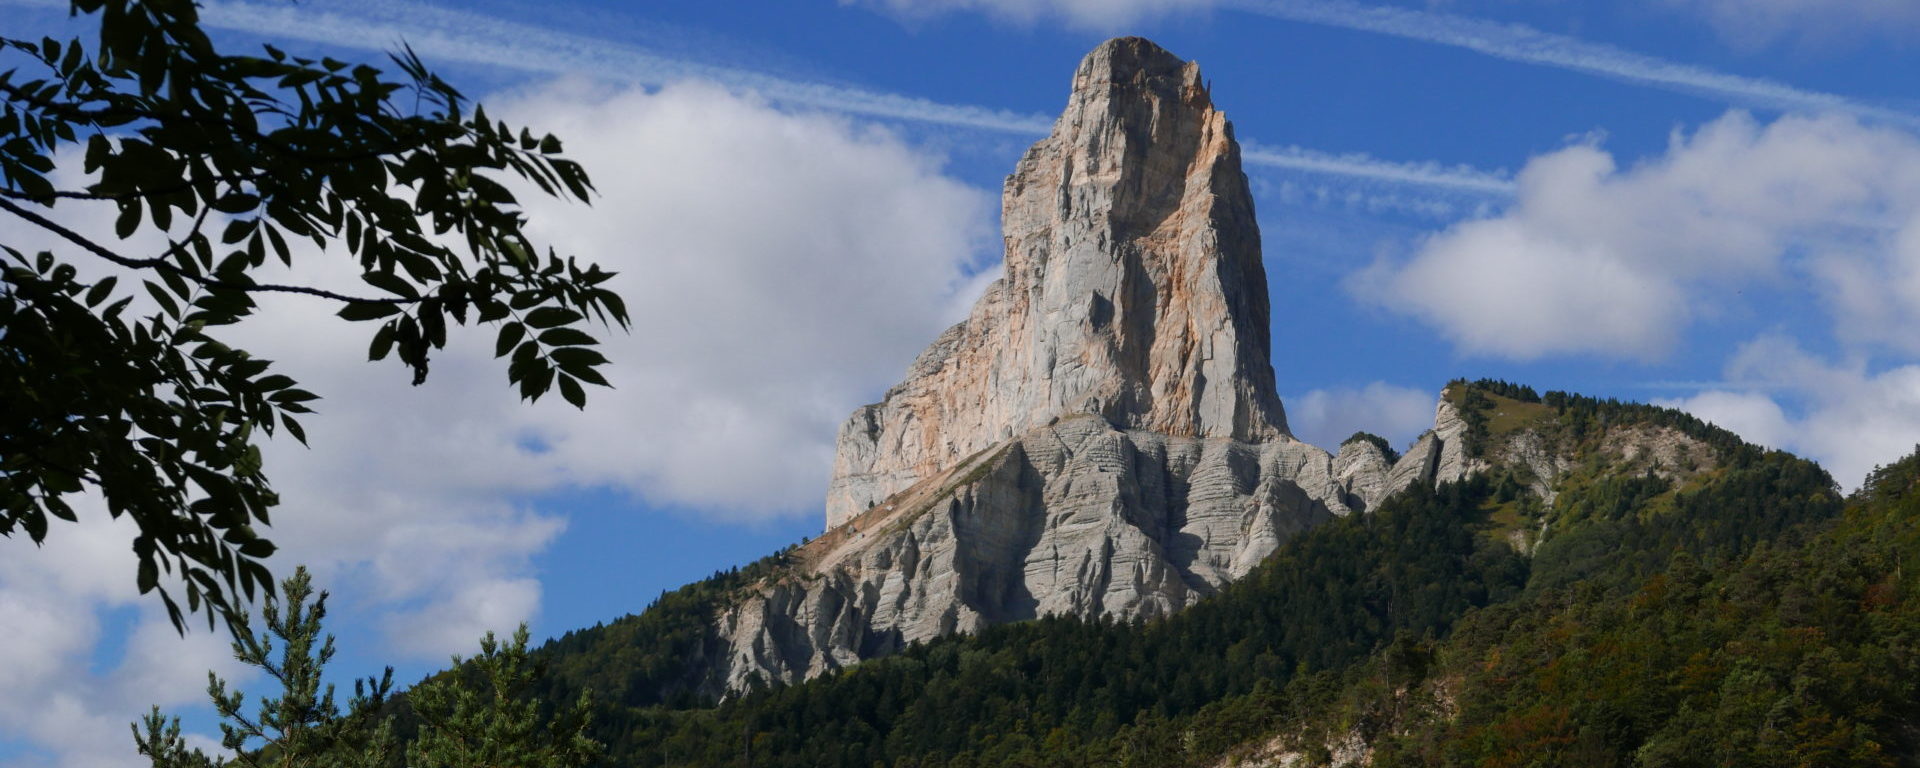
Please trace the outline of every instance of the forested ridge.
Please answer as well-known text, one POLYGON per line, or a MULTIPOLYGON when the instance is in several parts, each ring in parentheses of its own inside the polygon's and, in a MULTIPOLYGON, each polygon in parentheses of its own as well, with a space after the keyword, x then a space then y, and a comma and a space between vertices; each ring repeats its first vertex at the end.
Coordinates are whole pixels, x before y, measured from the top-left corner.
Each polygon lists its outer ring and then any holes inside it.
POLYGON ((1718 564, 1682 551, 1651 575, 1622 590, 1582 581, 1469 613, 1446 639, 1407 644, 1320 684, 1326 696, 1274 728, 1279 737, 1235 750, 1243 758, 1291 752, 1327 760, 1332 746, 1354 739, 1372 745, 1375 766, 1902 766, 1920 763, 1920 709, 1914 696, 1920 677, 1920 452, 1873 473, 1838 517, 1805 523, 1718 564))
POLYGON ((782 555, 665 595, 649 611, 559 639, 542 651, 551 671, 542 698, 562 702, 586 686, 603 702, 595 721, 610 764, 739 766, 1205 765, 1293 745, 1312 758, 1346 737, 1380 741, 1379 764, 1538 765, 1723 764, 1707 758, 1644 762, 1665 752, 1590 747, 1680 739, 1670 723, 1714 724, 1731 715, 1682 697, 1647 703, 1659 682, 1552 659, 1623 659, 1613 640, 1570 630, 1569 620, 1595 632, 1630 631, 1668 644, 1637 668, 1647 675, 1743 671, 1737 651, 1693 646, 1766 625, 1747 621, 1769 595, 1788 589, 1838 623, 1816 643, 1793 625, 1779 630, 1811 652, 1826 642, 1838 656, 1803 682, 1832 681, 1855 706, 1825 712, 1855 735, 1852 757, 1876 734, 1862 708, 1890 713, 1908 692, 1893 676, 1906 662, 1881 653, 1873 676, 1839 681, 1852 654, 1871 650, 1837 605, 1865 599, 1904 607, 1904 591, 1872 591, 1887 562, 1845 553, 1864 538, 1847 532, 1872 517, 1878 536, 1914 543, 1913 502, 1892 487, 1912 484, 1914 459, 1883 471, 1846 506, 1821 468, 1784 453, 1760 450, 1683 413, 1490 382, 1456 382, 1447 392, 1476 430, 1476 448, 1492 465, 1466 481, 1401 493, 1371 512, 1334 520, 1292 539, 1247 577, 1184 613, 1142 625, 1060 618, 997 626, 977 636, 946 638, 808 682, 736 697, 718 705, 694 695, 686 664, 712 646, 705 618, 736 593, 784 568, 782 555), (1602 450, 1620 429, 1674 429, 1709 447, 1699 472, 1659 471, 1657 464, 1623 464, 1602 450), (1503 463, 1490 447, 1524 429, 1545 435, 1574 465, 1550 507, 1524 489, 1526 470, 1503 463), (1678 599, 1694 587, 1739 575, 1767 586, 1707 614, 1678 599), (1535 711, 1529 674, 1558 682, 1563 707, 1535 711), (1819 580, 1790 590, 1793 580, 1844 564, 1857 596, 1819 580), (1551 531, 1528 556, 1511 544, 1511 531, 1543 522, 1551 531), (1519 752, 1497 748, 1537 738, 1545 745, 1519 752), (1717 649, 1734 660, 1689 667, 1717 649), (1645 613, 1651 605, 1667 612, 1661 624, 1645 613))

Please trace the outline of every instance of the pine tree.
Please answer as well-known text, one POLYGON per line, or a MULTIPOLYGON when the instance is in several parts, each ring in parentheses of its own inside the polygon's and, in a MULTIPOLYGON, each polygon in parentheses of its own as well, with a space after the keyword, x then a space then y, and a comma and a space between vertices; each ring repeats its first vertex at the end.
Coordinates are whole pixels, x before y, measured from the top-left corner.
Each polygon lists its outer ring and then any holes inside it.
POLYGON ((481 654, 467 662, 455 655, 451 671, 412 689, 407 696, 422 724, 420 735, 408 748, 409 765, 415 768, 577 768, 599 757, 602 746, 587 735, 590 719, 591 695, 584 690, 570 708, 555 712, 550 721, 541 719, 539 702, 529 694, 540 671, 527 654, 528 628, 522 623, 509 644, 502 645, 491 631, 481 640, 481 654))
POLYGON ((233 649, 237 660, 264 672, 281 686, 280 696, 261 699, 253 716, 245 713, 245 696, 210 671, 208 694, 221 721, 222 745, 231 756, 211 756, 186 744, 177 718, 166 718, 157 707, 132 727, 137 748, 157 768, 388 768, 404 752, 413 768, 577 768, 599 756, 602 745, 588 737, 590 697, 584 691, 572 706, 546 717, 539 699, 529 694, 541 671, 527 659, 528 628, 521 624, 510 644, 503 645, 489 632, 481 641, 481 654, 465 664, 456 656, 454 669, 403 694, 419 719, 416 739, 403 750, 395 731, 391 667, 379 677, 356 681, 353 695, 342 709, 322 674, 335 653, 333 636, 322 634, 327 593, 314 593, 308 572, 303 566, 281 584, 281 603, 270 599, 262 609, 265 631, 253 632, 245 614, 240 614, 233 649))
POLYGON ((344 713, 336 702, 333 686, 322 682, 323 670, 334 654, 333 636, 321 636, 327 593, 314 594, 309 574, 303 566, 281 584, 284 606, 269 599, 262 611, 266 631, 256 633, 239 629, 250 625, 243 612, 235 628, 234 655, 240 662, 258 668, 282 685, 280 697, 261 699, 255 716, 244 713, 245 695, 238 690, 230 691, 225 681, 209 671, 208 695, 222 721, 222 745, 234 755, 230 758, 216 758, 186 746, 180 734, 178 718, 166 719, 156 706, 133 730, 139 752, 150 758, 153 768, 216 768, 230 764, 255 768, 304 766, 319 764, 349 768, 377 768, 384 765, 396 746, 391 726, 380 714, 391 692, 391 667, 380 677, 358 681, 344 713))

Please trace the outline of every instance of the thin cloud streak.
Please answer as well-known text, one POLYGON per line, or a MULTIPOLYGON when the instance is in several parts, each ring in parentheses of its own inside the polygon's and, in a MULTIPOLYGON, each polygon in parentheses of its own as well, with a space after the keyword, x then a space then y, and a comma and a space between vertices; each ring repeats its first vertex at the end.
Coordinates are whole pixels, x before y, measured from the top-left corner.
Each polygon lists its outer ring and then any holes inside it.
POLYGON ((462 11, 408 2, 341 3, 350 13, 314 10, 308 7, 240 2, 209 2, 202 8, 202 22, 211 27, 352 48, 388 51, 404 41, 428 60, 452 61, 546 74, 584 74, 652 87, 687 79, 706 80, 739 90, 750 90, 772 100, 858 115, 1011 133, 1046 134, 1052 122, 1044 117, 979 107, 944 104, 925 99, 828 84, 802 82, 743 69, 672 59, 639 48, 462 11))
MULTIPOLYGON (((1029 136, 1044 136, 1052 129, 1050 118, 976 106, 947 104, 920 98, 837 85, 799 81, 744 69, 674 59, 630 46, 468 12, 409 2, 342 2, 332 11, 297 5, 266 5, 248 2, 206 2, 201 17, 207 27, 343 47, 387 52, 404 42, 427 59, 497 67, 538 74, 583 74, 652 87, 689 79, 708 80, 732 89, 755 92, 773 101, 862 116, 1029 136)), ((1503 196, 1513 193, 1512 181, 1500 174, 1463 167, 1388 162, 1357 154, 1336 155, 1295 147, 1268 149, 1247 141, 1242 160, 1252 165, 1448 191, 1503 196)), ((0 4, 48 9, 64 8, 58 0, 0 0, 0 4)))
POLYGON ((1682 92, 1719 98, 1740 105, 1796 111, 1837 112, 1905 125, 1920 125, 1920 115, 1865 104, 1840 95, 1802 89, 1779 82, 1718 72, 1529 27, 1449 14, 1389 6, 1366 5, 1345 0, 1224 0, 1223 7, 1278 19, 1349 29, 1461 48, 1512 61, 1549 66, 1682 92))
POLYGON ((1486 171, 1466 166, 1447 167, 1432 163, 1395 163, 1360 154, 1333 155, 1295 146, 1272 149, 1249 141, 1243 143, 1242 160, 1249 164, 1306 172, 1357 178, 1371 181, 1439 188, 1452 192, 1488 196, 1510 196, 1516 191, 1515 182, 1506 174, 1486 171))

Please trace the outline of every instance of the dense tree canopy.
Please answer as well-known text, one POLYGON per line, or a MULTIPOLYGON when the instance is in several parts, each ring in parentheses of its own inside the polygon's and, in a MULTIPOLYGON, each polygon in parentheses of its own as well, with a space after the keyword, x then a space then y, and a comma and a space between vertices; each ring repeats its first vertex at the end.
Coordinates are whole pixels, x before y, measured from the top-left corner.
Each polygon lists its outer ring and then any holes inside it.
POLYGON ((586 384, 605 385, 586 324, 627 325, 626 308, 603 284, 613 274, 542 247, 528 236, 510 183, 584 201, 593 191, 587 176, 554 139, 493 121, 407 51, 392 56, 398 80, 371 66, 294 56, 267 45, 260 56, 220 52, 201 28, 192 0, 73 0, 72 13, 98 21, 96 39, 0 40, 0 354, 0 534, 44 542, 53 519, 76 521, 75 497, 94 493, 112 516, 133 519, 140 591, 158 591, 178 627, 184 611, 162 581, 163 569, 184 583, 185 612, 203 611, 209 622, 229 611, 236 594, 271 590, 271 576, 260 561, 275 550, 260 531, 277 500, 262 466, 258 440, 282 430, 304 443, 300 417, 315 398, 260 354, 221 343, 221 329, 247 320, 265 293, 336 304, 339 319, 367 324, 371 359, 396 358, 419 384, 452 325, 493 323, 509 381, 529 400, 557 387, 567 402, 583 405, 586 384), (355 287, 269 281, 268 268, 322 259, 351 259, 363 284, 355 287), (112 210, 114 233, 86 231, 63 223, 88 206, 112 210), (140 233, 163 235, 168 245, 156 252, 136 252, 127 240, 140 233))

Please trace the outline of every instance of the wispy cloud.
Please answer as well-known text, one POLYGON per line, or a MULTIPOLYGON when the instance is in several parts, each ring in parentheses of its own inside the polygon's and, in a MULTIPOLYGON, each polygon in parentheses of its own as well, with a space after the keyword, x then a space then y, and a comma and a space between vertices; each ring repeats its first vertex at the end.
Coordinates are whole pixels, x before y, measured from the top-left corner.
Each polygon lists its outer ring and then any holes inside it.
POLYGON ((1251 164, 1304 172, 1348 177, 1377 182, 1433 187, 1452 192, 1484 196, 1510 196, 1515 190, 1514 179, 1503 173, 1483 170, 1467 166, 1445 166, 1435 163, 1402 163, 1383 160, 1364 154, 1331 154, 1294 146, 1271 149, 1249 141, 1243 144, 1242 161, 1251 164))
POLYGON ((1713 98, 1739 105, 1798 111, 1837 112, 1908 125, 1920 125, 1920 116, 1865 103, 1840 95, 1803 89, 1775 81, 1729 74, 1663 59, 1526 26, 1408 8, 1362 4, 1343 0, 1223 0, 1222 7, 1280 19, 1363 31, 1465 49, 1507 60, 1548 66, 1713 98))
POLYGON ((309 6, 239 2, 208 2, 201 13, 205 24, 212 27, 351 48, 387 50, 404 41, 429 60, 503 67, 523 72, 583 75, 655 87, 680 80, 699 79, 757 93, 772 100, 865 116, 1015 133, 1045 133, 1052 122, 1045 117, 972 106, 944 104, 925 99, 837 85, 799 81, 745 69, 672 58, 640 48, 469 12, 410 2, 344 2, 324 10, 309 6))
MULTIPOLYGON (((971 105, 959 105, 845 85, 794 80, 749 69, 670 57, 639 46, 598 39, 476 13, 411 2, 343 2, 326 6, 212 1, 202 6, 203 23, 212 28, 341 47, 385 51, 405 42, 429 60, 495 67, 536 74, 574 74, 651 87, 687 80, 705 80, 782 103, 867 117, 1030 136, 1043 136, 1052 128, 1050 117, 971 105)), ((1250 165, 1478 195, 1510 195, 1512 182, 1504 176, 1471 168, 1385 161, 1358 154, 1334 155, 1297 147, 1268 149, 1249 141, 1242 158, 1250 165)), ((0 5, 52 8, 65 7, 59 0, 0 0, 0 5)))

